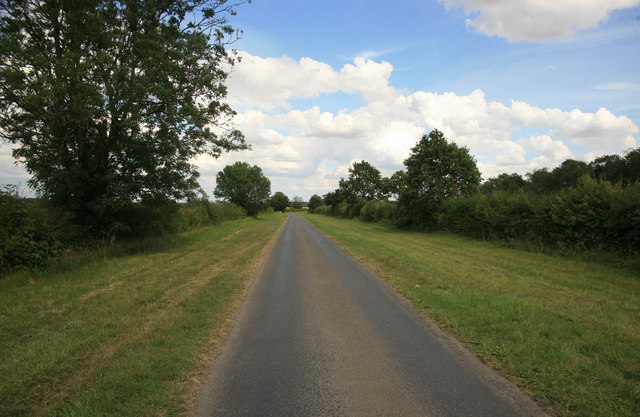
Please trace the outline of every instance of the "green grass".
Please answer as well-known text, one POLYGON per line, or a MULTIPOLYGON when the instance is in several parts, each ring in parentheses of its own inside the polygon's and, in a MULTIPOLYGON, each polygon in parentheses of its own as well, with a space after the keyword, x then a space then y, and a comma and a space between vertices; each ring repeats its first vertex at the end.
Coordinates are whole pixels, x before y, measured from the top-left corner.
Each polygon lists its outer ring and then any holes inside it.
POLYGON ((640 416, 640 277, 630 271, 601 262, 570 259, 509 248, 494 242, 483 242, 451 235, 414 233, 399 230, 391 226, 318 215, 305 215, 307 219, 386 280, 400 293, 489 364, 506 374, 551 413, 564 416, 640 416))
POLYGON ((124 244, 99 253, 93 253, 74 260, 73 264, 55 272, 13 274, 0 281, 0 416, 107 416, 155 416, 184 414, 219 340, 226 330, 244 292, 259 267, 260 260, 285 219, 286 215, 271 215, 258 219, 246 219, 143 242, 139 245, 124 244))

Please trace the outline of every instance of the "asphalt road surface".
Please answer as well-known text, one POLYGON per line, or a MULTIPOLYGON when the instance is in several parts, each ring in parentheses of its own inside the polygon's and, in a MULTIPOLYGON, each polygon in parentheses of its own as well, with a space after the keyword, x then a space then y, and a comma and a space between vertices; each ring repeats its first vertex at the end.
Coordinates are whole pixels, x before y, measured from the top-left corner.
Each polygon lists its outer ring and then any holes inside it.
POLYGON ((290 216, 248 295, 232 332, 214 363, 198 401, 195 416, 517 416, 544 415, 535 404, 504 379, 488 368, 418 314, 378 278, 369 272, 298 215, 290 216))

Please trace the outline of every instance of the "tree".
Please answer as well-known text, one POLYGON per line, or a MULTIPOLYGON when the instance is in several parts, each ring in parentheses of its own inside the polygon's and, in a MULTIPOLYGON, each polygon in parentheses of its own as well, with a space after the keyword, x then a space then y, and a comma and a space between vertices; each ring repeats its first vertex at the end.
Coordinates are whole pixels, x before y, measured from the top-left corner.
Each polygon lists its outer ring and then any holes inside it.
POLYGON ((329 206, 336 207, 341 203, 344 201, 345 197, 343 192, 340 188, 336 190, 328 193, 324 195, 323 199, 325 204, 329 206))
POLYGON ((639 181, 640 181, 640 147, 636 147, 638 148, 631 149, 626 152, 624 156, 624 164, 623 184, 624 186, 631 185, 639 181))
POLYGON ((308 207, 310 212, 313 213, 314 210, 324 204, 322 197, 319 196, 315 194, 310 198, 308 207))
POLYGON ((339 187, 344 193, 346 202, 355 207, 361 207, 370 202, 383 199, 384 194, 382 190, 382 178, 379 170, 366 161, 362 160, 361 162, 355 162, 349 169, 349 175, 347 179, 341 179, 339 183, 339 187))
POLYGON ((302 209, 303 207, 303 203, 304 203, 302 198, 298 196, 294 196, 292 202, 291 201, 291 206, 295 209, 302 209))
POLYGON ((271 186, 269 179, 264 176, 261 169, 257 166, 251 166, 245 162, 237 162, 232 165, 228 165, 221 171, 217 175, 217 182, 214 194, 216 197, 238 205, 242 207, 246 210, 248 215, 256 216, 262 211, 269 207, 270 186, 271 186))
POLYGON ((501 191, 513 194, 521 191, 526 184, 526 182, 520 174, 514 173, 511 174, 503 173, 484 182, 480 187, 481 192, 488 195, 495 191, 501 191))
POLYGON ((235 58, 225 46, 237 36, 227 18, 243 0, 231 3, 227 0, 137 1, 100 0, 80 2, 53 0, 14 0, 0 2, 0 137, 17 145, 13 156, 23 162, 32 179, 28 183, 41 195, 71 212, 78 222, 95 232, 111 228, 120 214, 127 213, 135 202, 178 200, 193 197, 201 190, 197 182, 198 172, 191 161, 198 155, 207 154, 217 157, 224 152, 247 148, 243 135, 228 124, 235 113, 223 100, 226 95, 225 81, 235 58))
POLYGON ((445 199, 458 196, 471 196, 477 192, 481 177, 474 158, 469 154, 469 150, 465 147, 459 147, 454 143, 449 143, 441 131, 433 130, 428 135, 424 135, 418 143, 412 148, 410 156, 404 162, 406 169, 406 181, 405 186, 401 191, 398 202, 401 216, 400 225, 426 227, 432 226, 440 206, 445 199))
POLYGON ((274 211, 284 212, 289 205, 290 205, 290 201, 288 197, 284 193, 280 192, 276 192, 271 198, 269 203, 271 207, 272 207, 274 211))
POLYGON ((605 155, 595 159, 589 163, 590 175, 597 180, 606 181, 613 183, 617 183, 622 180, 624 168, 624 159, 619 155, 605 155))
POLYGON ((590 174, 590 169, 587 163, 571 159, 567 159, 560 165, 551 172, 553 176, 553 185, 554 190, 562 190, 577 185, 579 179, 582 177, 590 174))
POLYGON ((385 198, 386 199, 398 200, 400 194, 405 186, 406 182, 406 172, 402 170, 394 172, 391 177, 382 179, 382 191, 385 198))
POLYGON ((543 194, 548 192, 554 188, 554 178, 552 173, 546 168, 541 168, 526 174, 527 180, 525 190, 538 194, 543 194))

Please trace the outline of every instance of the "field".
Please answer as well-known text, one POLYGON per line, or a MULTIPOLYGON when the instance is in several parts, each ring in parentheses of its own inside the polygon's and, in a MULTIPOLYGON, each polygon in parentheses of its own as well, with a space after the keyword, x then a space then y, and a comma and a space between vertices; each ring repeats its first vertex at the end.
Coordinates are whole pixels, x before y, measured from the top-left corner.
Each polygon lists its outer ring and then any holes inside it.
POLYGON ((320 215, 305 215, 309 221, 388 282, 419 309, 456 337, 484 361, 503 372, 551 413, 564 416, 640 416, 640 277, 630 271, 601 262, 570 259, 519 250, 491 242, 483 242, 450 235, 411 233, 383 224, 346 220, 320 215))
POLYGON ((224 335, 242 296, 286 216, 271 215, 260 219, 251 218, 134 244, 118 244, 100 251, 74 257, 58 267, 58 272, 48 271, 15 274, 0 280, 0 416, 86 415, 150 416, 179 415, 185 412, 216 346, 224 335))

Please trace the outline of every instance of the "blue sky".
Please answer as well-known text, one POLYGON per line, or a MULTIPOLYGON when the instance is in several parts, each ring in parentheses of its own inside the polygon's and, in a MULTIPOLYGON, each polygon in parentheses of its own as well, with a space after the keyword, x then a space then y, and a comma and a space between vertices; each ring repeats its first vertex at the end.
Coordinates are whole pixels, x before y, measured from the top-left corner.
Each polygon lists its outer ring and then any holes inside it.
POLYGON ((595 87, 617 82, 635 83, 640 88, 640 7, 612 10, 606 19, 587 29, 579 31, 572 36, 518 42, 502 37, 484 35, 468 27, 466 21, 468 17, 462 8, 447 9, 436 0, 400 0, 393 3, 375 0, 334 1, 276 0, 254 0, 251 4, 240 8, 235 22, 244 32, 244 39, 235 45, 237 49, 261 56, 288 56, 295 59, 309 57, 338 68, 360 56, 391 62, 395 68, 390 81, 394 88, 467 94, 481 87, 489 100, 508 102, 513 99, 544 107, 580 108, 586 111, 594 111, 603 106, 615 112, 625 111, 637 121, 640 116, 640 105, 636 99, 638 91, 612 91, 595 87))
MULTIPOLYGON (((254 149, 222 156, 217 161, 207 157, 198 158, 203 188, 211 195, 215 184, 215 176, 225 165, 240 160, 260 166, 272 182, 272 191, 305 198, 334 190, 352 162, 366 159, 388 176, 400 169, 412 146, 425 133, 435 128, 442 130, 450 141, 469 147, 486 179, 506 171, 524 174, 543 167, 552 168, 568 158, 588 161, 603 154, 621 153, 640 144, 640 0, 501 0, 398 0, 394 2, 375 0, 255 0, 239 8, 231 23, 245 33, 233 46, 244 59, 235 67, 229 82, 229 101, 238 112, 237 123, 254 149)), ((0 183, 27 183, 25 171, 11 165, 6 144, 0 150, 0 183)))

